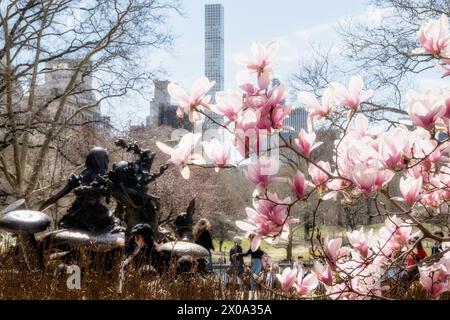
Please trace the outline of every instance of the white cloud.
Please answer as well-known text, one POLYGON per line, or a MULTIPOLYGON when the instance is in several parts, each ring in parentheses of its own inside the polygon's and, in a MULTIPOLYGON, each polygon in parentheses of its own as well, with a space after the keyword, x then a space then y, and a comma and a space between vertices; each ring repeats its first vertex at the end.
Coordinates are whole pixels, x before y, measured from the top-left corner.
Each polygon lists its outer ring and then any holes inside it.
POLYGON ((450 86, 448 79, 436 78, 420 78, 415 81, 416 82, 417 90, 419 91, 423 91, 431 89, 449 88, 450 86))
POLYGON ((280 72, 282 78, 288 77, 292 71, 292 66, 302 59, 308 60, 312 58, 313 53, 311 49, 311 44, 314 43, 319 45, 326 49, 330 49, 330 54, 338 56, 341 51, 338 34, 336 30, 340 25, 349 23, 356 24, 365 24, 371 27, 376 27, 384 23, 385 18, 392 12, 391 9, 379 8, 370 5, 365 11, 356 14, 343 16, 327 22, 318 24, 292 33, 278 36, 274 40, 279 42, 280 46, 280 51, 277 57, 279 74, 280 72))

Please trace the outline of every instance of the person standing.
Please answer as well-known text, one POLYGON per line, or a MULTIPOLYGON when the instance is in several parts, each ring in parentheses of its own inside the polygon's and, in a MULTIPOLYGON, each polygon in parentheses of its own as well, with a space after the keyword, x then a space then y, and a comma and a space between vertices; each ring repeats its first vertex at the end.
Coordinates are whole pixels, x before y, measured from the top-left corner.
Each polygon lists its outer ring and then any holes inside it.
POLYGON ((242 278, 244 271, 244 261, 242 255, 243 250, 241 246, 241 238, 238 236, 233 237, 234 245, 230 250, 229 254, 230 264, 230 270, 231 274, 235 274, 240 278, 242 278))
POLYGON ((297 274, 300 274, 298 273, 303 272, 304 268, 303 260, 303 256, 298 256, 296 261, 293 264, 293 269, 297 271, 297 274))
MULTIPOLYGON (((251 290, 255 290, 256 288, 256 283, 254 279, 261 272, 262 268, 262 258, 264 254, 265 256, 265 252, 260 249, 260 247, 259 247, 255 250, 257 251, 252 251, 250 247, 247 252, 243 254, 242 255, 242 256, 246 256, 250 255, 251 257, 251 268, 252 278, 250 283, 251 285, 251 290)), ((253 239, 254 235, 252 234, 249 236, 250 244, 253 239)))
POLYGON ((118 292, 122 293, 123 288, 126 278, 126 276, 130 268, 133 268, 141 273, 150 272, 157 272, 157 269, 152 266, 152 264, 156 264, 162 262, 161 257, 157 251, 153 239, 154 234, 150 225, 146 224, 136 224, 131 230, 132 240, 134 243, 133 252, 126 257, 124 261, 121 262, 119 277, 119 285, 118 292))
POLYGON ((407 257, 406 259, 407 265, 408 267, 412 267, 422 260, 427 257, 427 253, 424 249, 421 241, 417 241, 417 243, 414 243, 414 239, 409 242, 413 245, 415 244, 415 246, 407 257))
POLYGON ((212 259, 212 255, 211 250, 214 251, 215 249, 212 241, 211 228, 211 224, 207 219, 201 218, 194 227, 193 234, 195 243, 204 247, 209 253, 209 258, 208 267, 209 271, 213 271, 212 259))
MULTIPOLYGON (((441 242, 436 241, 432 247, 432 253, 430 254, 434 255, 438 253, 443 251, 442 244, 441 242)), ((444 237, 444 234, 441 232, 435 232, 434 234, 442 238, 444 237)))
POLYGON ((415 256, 416 264, 427 257, 427 254, 423 247, 422 243, 423 242, 419 241, 416 246, 416 258, 415 256))

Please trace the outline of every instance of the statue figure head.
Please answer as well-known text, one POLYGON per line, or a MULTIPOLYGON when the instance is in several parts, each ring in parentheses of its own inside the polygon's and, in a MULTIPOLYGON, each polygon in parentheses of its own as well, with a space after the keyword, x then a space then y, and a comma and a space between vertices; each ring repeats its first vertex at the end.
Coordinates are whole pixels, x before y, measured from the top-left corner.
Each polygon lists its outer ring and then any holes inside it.
POLYGON ((176 230, 177 235, 181 240, 192 241, 193 241, 192 227, 193 225, 193 215, 195 211, 195 198, 193 198, 189 204, 189 205, 186 211, 179 214, 178 215, 175 220, 174 223, 176 230))
POLYGON ((140 236, 143 240, 147 246, 152 246, 154 234, 153 230, 150 225, 146 224, 137 224, 132 228, 131 232, 134 237, 135 235, 135 238, 140 236))
POLYGON ((195 211, 195 198, 193 198, 190 203, 186 211, 186 212, 179 213, 174 222, 174 224, 177 228, 188 227, 192 227, 193 223, 193 215, 195 211))
POLYGON ((124 161, 119 161, 121 162, 114 163, 112 167, 112 172, 111 174, 113 179, 115 183, 121 182, 127 184, 128 180, 128 171, 129 167, 128 162, 124 161))
POLYGON ((107 150, 101 147, 95 147, 90 150, 90 151, 87 156, 85 164, 86 168, 94 173, 98 174, 103 175, 107 172, 108 168, 109 160, 109 156, 107 150))

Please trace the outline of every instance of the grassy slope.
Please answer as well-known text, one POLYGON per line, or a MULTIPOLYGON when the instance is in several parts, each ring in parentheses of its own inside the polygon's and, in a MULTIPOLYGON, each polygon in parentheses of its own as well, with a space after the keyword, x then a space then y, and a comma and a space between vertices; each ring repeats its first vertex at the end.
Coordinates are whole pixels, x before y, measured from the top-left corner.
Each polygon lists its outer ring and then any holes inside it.
MULTIPOLYGON (((294 258, 299 255, 303 256, 305 260, 309 260, 309 251, 308 253, 309 243, 304 241, 304 230, 302 228, 296 230, 294 237, 294 243, 293 256, 294 258)), ((274 262, 278 262, 286 258, 286 251, 281 244, 276 248, 262 241, 262 249, 269 254, 274 262)), ((320 230, 323 236, 327 235, 333 238, 343 237, 346 241, 346 231, 350 231, 338 226, 321 226, 320 230)), ((225 255, 228 264, 228 253, 233 245, 232 240, 226 240, 223 244, 222 249, 223 253, 219 252, 219 242, 215 239, 213 242, 216 249, 213 253, 213 260, 216 262, 221 256, 225 255)), ((365 231, 372 229, 376 231, 381 228, 384 224, 373 224, 364 226, 365 231)), ((431 246, 434 244, 430 241, 424 241, 424 247, 428 254, 431 254, 431 246)), ((243 250, 246 251, 250 246, 248 239, 243 239, 242 244, 243 250)), ((435 226, 425 224, 432 230, 437 230, 435 226)), ((246 257, 244 261, 249 262, 250 258, 246 257)))

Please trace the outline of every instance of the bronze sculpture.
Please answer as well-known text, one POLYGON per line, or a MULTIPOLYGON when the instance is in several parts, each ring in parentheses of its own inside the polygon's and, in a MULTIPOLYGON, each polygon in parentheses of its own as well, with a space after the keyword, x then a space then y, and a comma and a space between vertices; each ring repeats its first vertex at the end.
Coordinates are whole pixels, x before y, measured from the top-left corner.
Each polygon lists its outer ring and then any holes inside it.
POLYGON ((179 213, 174 222, 175 229, 178 240, 190 242, 194 242, 194 238, 192 230, 193 224, 193 217, 195 210, 195 197, 190 202, 186 212, 179 213))
POLYGON ((121 161, 113 165, 112 171, 107 174, 113 185, 112 196, 117 200, 116 215, 121 215, 127 227, 126 236, 127 247, 125 252, 129 253, 133 252, 135 245, 131 235, 131 231, 133 227, 139 224, 148 224, 156 234, 157 230, 157 214, 160 205, 160 201, 159 197, 148 193, 148 185, 164 173, 168 166, 164 165, 160 167, 159 172, 151 172, 151 169, 155 155, 148 150, 143 150, 135 143, 127 143, 123 140, 118 140, 115 144, 129 152, 132 152, 138 156, 137 160, 129 162, 121 161))
POLYGON ((81 172, 79 176, 72 175, 65 186, 41 205, 39 209, 41 212, 68 194, 73 191, 77 197, 60 221, 58 225, 62 228, 85 230, 95 233, 106 232, 110 232, 117 226, 118 222, 109 211, 104 202, 109 202, 110 189, 109 185, 104 176, 108 169, 108 152, 104 149, 100 147, 94 147, 88 154, 85 164, 85 169, 81 172))
MULTIPOLYGON (((136 255, 135 227, 145 225, 145 229, 151 230, 147 245, 148 250, 141 251, 141 255, 148 256, 155 269, 160 272, 167 269, 169 261, 175 257, 177 261, 180 257, 189 256, 202 265, 208 253, 204 248, 194 243, 192 230, 195 205, 195 198, 190 202, 186 211, 177 216, 173 224, 177 240, 162 244, 159 236, 158 215, 161 200, 156 196, 148 193, 148 185, 162 175, 167 169, 168 165, 161 165, 158 172, 150 172, 156 154, 142 149, 135 143, 127 143, 122 140, 117 140, 116 145, 137 156, 136 160, 127 162, 121 161, 113 164, 112 170, 108 171, 109 156, 107 151, 100 147, 93 148, 87 156, 84 170, 78 175, 72 175, 65 186, 42 204, 38 210, 44 210, 71 192, 75 194, 76 198, 58 224, 62 229, 35 235, 36 232, 44 231, 49 226, 49 221, 39 220, 42 224, 38 231, 29 219, 22 219, 22 215, 15 215, 16 209, 0 218, 0 228, 14 233, 23 232, 31 241, 31 251, 38 253, 39 257, 33 259, 41 261, 38 265, 43 265, 46 247, 54 248, 67 253, 57 256, 70 258, 72 251, 76 252, 80 248, 89 249, 95 256, 95 252, 108 252, 109 257, 122 256, 124 250, 127 258, 136 255), (126 233, 121 232, 124 228, 120 226, 120 219, 111 213, 107 207, 112 197, 117 202, 115 214, 122 217, 122 225, 126 225, 126 233)), ((40 215, 48 216, 42 213, 29 211, 34 219, 40 215)))

